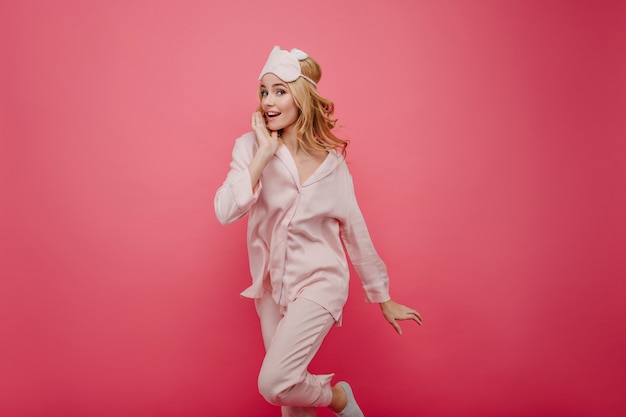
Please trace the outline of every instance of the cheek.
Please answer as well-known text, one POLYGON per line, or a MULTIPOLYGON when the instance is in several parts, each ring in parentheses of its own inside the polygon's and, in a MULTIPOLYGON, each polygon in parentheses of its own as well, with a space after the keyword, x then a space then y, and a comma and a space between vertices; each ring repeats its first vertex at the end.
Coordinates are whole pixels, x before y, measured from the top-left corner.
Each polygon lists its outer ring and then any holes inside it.
POLYGON ((297 114, 298 112, 297 106, 296 105, 293 99, 289 98, 285 103, 285 107, 290 113, 294 113, 297 114))

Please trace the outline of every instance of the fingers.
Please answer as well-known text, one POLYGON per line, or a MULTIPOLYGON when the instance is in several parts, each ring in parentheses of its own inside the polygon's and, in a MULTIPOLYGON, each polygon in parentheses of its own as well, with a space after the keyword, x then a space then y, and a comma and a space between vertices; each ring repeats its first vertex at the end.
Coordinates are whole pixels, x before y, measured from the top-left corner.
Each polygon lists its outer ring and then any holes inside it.
POLYGON ((257 138, 259 145, 263 147, 272 147, 274 141, 275 143, 277 139, 277 135, 272 132, 268 132, 264 117, 263 117, 262 113, 257 111, 252 114, 251 121, 251 126, 257 138))
POLYGON ((275 146, 278 140, 278 131, 270 131, 267 126, 266 121, 262 113, 257 111, 252 114, 251 121, 251 126, 255 133, 260 144, 267 144, 275 146))
POLYGON ((415 310, 404 307, 403 311, 395 317, 395 319, 400 320, 411 320, 415 321, 418 325, 422 326, 422 318, 420 314, 416 311, 415 310))
POLYGON ((401 327, 396 323, 394 327, 398 334, 401 335, 403 334, 402 331, 401 327))
POLYGON ((251 123, 251 125, 254 130, 260 129, 264 129, 265 127, 265 121, 261 113, 257 111, 252 114, 251 123))
POLYGON ((396 321, 396 320, 393 319, 389 321, 390 323, 394 328, 399 335, 402 335, 402 330, 400 326, 396 321))
POLYGON ((422 325, 422 318, 420 314, 415 310, 404 306, 402 306, 404 311, 403 312, 403 320, 414 320, 417 324, 422 325))
POLYGON ((398 334, 402 334, 402 330, 396 321, 409 320, 415 321, 419 326, 422 326, 422 317, 416 310, 395 302, 389 301, 380 305, 383 310, 383 313, 388 322, 392 325, 398 334))
POLYGON ((413 320, 419 325, 421 326, 422 324, 422 318, 420 314, 416 311, 414 310, 410 310, 408 319, 413 320))

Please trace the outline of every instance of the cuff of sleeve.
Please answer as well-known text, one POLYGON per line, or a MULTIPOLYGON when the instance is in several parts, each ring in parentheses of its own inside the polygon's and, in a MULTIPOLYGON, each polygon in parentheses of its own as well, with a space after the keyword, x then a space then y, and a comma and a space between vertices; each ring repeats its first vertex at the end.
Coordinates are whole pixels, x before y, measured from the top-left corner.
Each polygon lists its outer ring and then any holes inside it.
POLYGON ((363 286, 366 301, 373 303, 381 303, 387 301, 391 298, 389 294, 389 281, 387 277, 374 283, 363 286))
POLYGON ((231 185, 233 192, 235 202, 239 209, 246 209, 258 199, 262 186, 260 179, 255 190, 253 190, 249 171, 246 169, 240 173, 239 177, 231 185))

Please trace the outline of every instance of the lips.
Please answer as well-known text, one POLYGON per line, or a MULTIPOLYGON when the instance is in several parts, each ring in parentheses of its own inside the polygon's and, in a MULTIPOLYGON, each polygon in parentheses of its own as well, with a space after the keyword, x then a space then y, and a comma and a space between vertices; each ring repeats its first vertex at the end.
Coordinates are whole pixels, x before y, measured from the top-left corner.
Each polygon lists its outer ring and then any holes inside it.
POLYGON ((280 115, 282 113, 278 112, 266 112, 266 115, 268 119, 274 118, 280 115))

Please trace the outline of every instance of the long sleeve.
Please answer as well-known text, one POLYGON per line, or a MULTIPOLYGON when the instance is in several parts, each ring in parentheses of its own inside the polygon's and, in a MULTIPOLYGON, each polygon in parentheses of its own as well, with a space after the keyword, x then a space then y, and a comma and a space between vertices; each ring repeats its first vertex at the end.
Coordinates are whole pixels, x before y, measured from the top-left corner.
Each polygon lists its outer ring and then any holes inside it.
POLYGON ((227 224, 235 221, 245 216, 258 198, 262 185, 260 180, 254 191, 252 187, 250 175, 248 167, 254 156, 256 140, 253 133, 249 133, 236 140, 232 155, 232 160, 230 164, 230 169, 222 186, 217 190, 214 201, 215 212, 218 220, 221 224, 227 224))
POLYGON ((352 263, 361 281, 362 285, 367 301, 377 303, 388 301, 390 299, 389 292, 389 280, 386 266, 377 253, 373 244, 363 216, 357 202, 351 177, 348 173, 348 178, 351 202, 347 218, 341 229, 341 236, 352 263))
POLYGON ((217 191, 215 198, 215 210, 217 217, 222 224, 230 223, 247 215, 247 246, 252 283, 240 294, 245 297, 258 298, 268 291, 276 303, 285 306, 299 297, 304 297, 325 307, 338 322, 348 296, 349 282, 349 257, 360 279, 367 301, 381 303, 389 300, 387 269, 375 250, 355 196, 351 177, 346 163, 338 152, 331 152, 303 184, 299 182, 297 165, 288 149, 282 145, 265 167, 259 181, 253 190, 249 168, 258 147, 255 134, 250 132, 236 140, 230 169, 223 184, 217 191))

